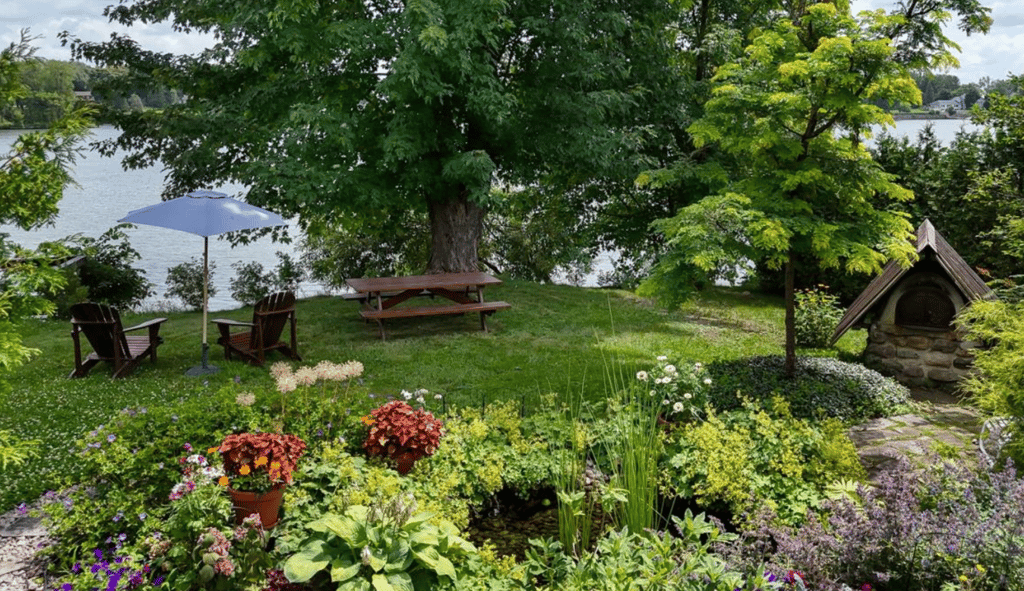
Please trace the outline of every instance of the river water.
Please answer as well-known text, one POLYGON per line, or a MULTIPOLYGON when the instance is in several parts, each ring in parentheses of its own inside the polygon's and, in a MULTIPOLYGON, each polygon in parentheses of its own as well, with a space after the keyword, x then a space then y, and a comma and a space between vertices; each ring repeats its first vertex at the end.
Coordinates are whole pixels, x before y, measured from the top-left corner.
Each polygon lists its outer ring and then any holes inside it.
MULTIPOLYGON (((33 248, 42 242, 55 240, 75 234, 97 237, 113 226, 130 211, 160 202, 164 179, 162 170, 158 167, 141 170, 122 171, 119 158, 105 158, 94 152, 85 152, 76 162, 73 175, 79 186, 68 187, 59 205, 60 213, 53 225, 29 232, 10 226, 0 226, 0 232, 9 233, 14 241, 24 246, 33 248)), ((142 257, 131 266, 142 269, 155 287, 155 295, 143 304, 143 308, 163 307, 169 299, 165 295, 167 269, 193 258, 202 261, 204 238, 188 233, 150 226, 139 225, 126 231, 131 245, 142 257)), ((250 244, 233 248, 227 241, 209 237, 209 258, 215 265, 211 282, 216 293, 209 298, 209 309, 213 311, 233 309, 242 305, 231 297, 229 282, 236 274, 231 264, 255 261, 261 263, 267 271, 278 264, 277 250, 296 257, 296 247, 291 244, 274 243, 268 236, 250 244)), ((13 130, 0 130, 0 155, 5 154, 20 132, 13 130)), ((328 292, 327 287, 311 282, 299 285, 300 298, 328 292)), ((95 128, 90 142, 114 137, 118 131, 110 125, 95 128)), ((207 188, 237 197, 244 188, 236 184, 207 188)), ((289 229, 295 239, 298 226, 291 223, 289 229)), ((181 306, 181 302, 174 301, 173 305, 181 306)))
MULTIPOLYGON (((14 241, 29 247, 75 234, 98 237, 131 210, 159 202, 163 184, 163 172, 159 167, 127 171, 122 170, 119 158, 105 158, 94 152, 86 152, 76 163, 73 174, 79 187, 68 187, 60 204, 60 213, 52 226, 29 232, 8 226, 0 226, 0 232, 9 233, 14 241)), ((143 308, 160 308, 167 304, 165 280, 168 268, 194 258, 202 260, 203 241, 201 237, 179 231, 140 225, 126 231, 132 245, 142 257, 132 265, 143 270, 155 287, 155 295, 144 303, 143 308)), ((216 265, 211 282, 216 292, 209 300, 210 311, 233 309, 241 305, 231 297, 229 283, 236 273, 231 264, 258 261, 268 270, 277 265, 277 250, 297 257, 295 245, 275 243, 268 236, 250 244, 233 248, 226 241, 211 237, 209 246, 210 258, 216 265)), ((900 120, 895 129, 888 128, 888 133, 915 137, 925 126, 931 124, 941 142, 947 145, 961 128, 974 129, 969 121, 954 119, 900 120)), ((331 292, 326 286, 306 281, 298 287, 300 298, 331 292)), ((13 130, 0 130, 0 154, 5 154, 19 133, 13 130)), ((114 137, 117 132, 111 125, 95 128, 92 141, 114 137)), ((241 186, 226 185, 206 188, 237 196, 245 191, 241 186)), ((597 271, 609 271, 613 255, 605 254, 596 263, 597 271)), ((596 286, 596 273, 584 280, 583 285, 596 286)), ((293 240, 297 238, 298 226, 292 223, 293 240)))

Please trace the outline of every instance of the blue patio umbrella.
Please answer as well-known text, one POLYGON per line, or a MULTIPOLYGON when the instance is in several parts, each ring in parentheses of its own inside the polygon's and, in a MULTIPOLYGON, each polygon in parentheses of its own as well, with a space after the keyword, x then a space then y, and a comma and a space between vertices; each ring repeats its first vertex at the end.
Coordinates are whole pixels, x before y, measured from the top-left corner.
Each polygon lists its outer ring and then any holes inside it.
POLYGON ((280 215, 232 198, 226 194, 207 190, 197 190, 180 197, 129 212, 120 222, 149 225, 183 231, 204 237, 204 260, 202 351, 202 364, 187 371, 188 375, 199 375, 217 372, 218 368, 208 365, 208 353, 207 328, 209 271, 208 264, 208 237, 233 231, 280 226, 288 224, 280 215))

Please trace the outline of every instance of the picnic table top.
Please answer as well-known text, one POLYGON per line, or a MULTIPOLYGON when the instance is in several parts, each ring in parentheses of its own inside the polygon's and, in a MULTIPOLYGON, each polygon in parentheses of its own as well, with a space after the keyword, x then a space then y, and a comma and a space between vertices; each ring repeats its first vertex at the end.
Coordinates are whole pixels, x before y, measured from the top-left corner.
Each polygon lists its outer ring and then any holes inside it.
POLYGON ((359 278, 351 278, 346 280, 346 284, 357 292, 369 292, 402 291, 416 289, 444 289, 463 288, 472 286, 479 287, 490 285, 497 285, 503 282, 499 279, 484 272, 469 272, 465 273, 447 273, 393 277, 359 278))

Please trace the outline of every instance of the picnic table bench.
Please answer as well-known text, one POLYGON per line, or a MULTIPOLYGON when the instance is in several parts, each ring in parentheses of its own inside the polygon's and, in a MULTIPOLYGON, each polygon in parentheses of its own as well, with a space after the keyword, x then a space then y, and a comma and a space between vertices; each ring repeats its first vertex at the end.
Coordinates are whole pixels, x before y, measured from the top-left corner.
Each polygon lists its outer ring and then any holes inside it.
POLYGON ((386 338, 383 321, 387 319, 410 317, 456 315, 475 312, 480 314, 481 329, 487 332, 486 317, 500 310, 507 309, 512 305, 502 301, 489 302, 484 300, 483 291, 486 286, 500 284, 501 280, 482 272, 448 273, 399 277, 356 278, 345 281, 355 292, 342 297, 362 302, 360 316, 366 320, 373 320, 377 322, 382 340, 386 338), (411 299, 424 296, 444 298, 452 303, 424 306, 398 306, 411 299))

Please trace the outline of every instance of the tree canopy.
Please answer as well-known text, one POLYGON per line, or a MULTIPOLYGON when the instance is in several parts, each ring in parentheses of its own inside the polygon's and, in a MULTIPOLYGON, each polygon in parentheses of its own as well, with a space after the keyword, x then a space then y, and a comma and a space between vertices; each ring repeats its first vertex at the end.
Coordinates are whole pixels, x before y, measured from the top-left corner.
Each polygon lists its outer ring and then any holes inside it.
MULTIPOLYGON (((793 324, 794 260, 803 255, 827 267, 841 267, 854 272, 876 272, 890 259, 909 265, 914 251, 909 240, 913 229, 902 213, 873 207, 879 193, 900 201, 912 197, 873 161, 861 139, 872 124, 893 124, 892 118, 871 101, 920 103, 920 94, 909 73, 912 67, 949 62, 948 42, 934 21, 945 15, 865 13, 854 19, 845 2, 823 3, 784 2, 785 16, 756 36, 739 59, 718 69, 704 116, 689 128, 698 146, 712 143, 737 158, 726 188, 658 224, 670 247, 644 288, 650 293, 684 293, 697 274, 729 275, 742 261, 765 260, 772 267, 787 266, 787 366, 796 358, 793 324), (908 45, 897 45, 892 41, 902 37, 908 45)), ((981 22, 973 15, 964 16, 968 27, 981 22)))
POLYGON ((190 189, 234 181, 250 188, 246 200, 288 216, 297 215, 306 230, 364 225, 362 218, 397 219, 410 210, 427 215, 431 230, 429 271, 455 271, 478 268, 477 246, 485 210, 512 192, 491 192, 492 187, 529 186, 543 181, 576 184, 628 162, 638 140, 638 130, 627 125, 633 106, 650 98, 646 83, 665 61, 670 40, 665 32, 668 3, 657 0, 630 1, 500 0, 468 3, 449 0, 276 3, 265 1, 226 4, 209 0, 140 0, 107 9, 111 18, 127 25, 171 19, 178 29, 214 32, 219 43, 197 56, 177 56, 146 51, 129 38, 117 36, 101 44, 69 38, 74 57, 106 66, 125 66, 131 75, 109 81, 111 90, 162 84, 179 90, 186 99, 159 112, 119 113, 114 117, 123 134, 103 147, 105 154, 126 150, 125 165, 138 168, 160 161, 170 170, 165 197, 177 196, 190 189))
MULTIPOLYGON (((0 223, 13 225, 26 230, 40 227, 55 218, 65 187, 73 181, 69 169, 77 153, 77 146, 88 130, 88 109, 80 108, 67 113, 47 130, 19 135, 8 154, 0 154, 0 223)), ((5 261, 0 271, 0 373, 26 361, 34 353, 32 349, 25 347, 17 330, 17 322, 28 315, 49 313, 54 305, 43 297, 63 284, 63 274, 49 266, 53 253, 28 251, 9 241, 7 234, 0 234, 0 260, 5 261)), ((25 30, 19 40, 0 51, 0 109, 28 93, 21 81, 20 70, 32 61, 35 50, 31 45, 32 39, 25 30)))

